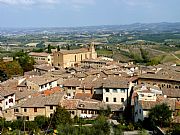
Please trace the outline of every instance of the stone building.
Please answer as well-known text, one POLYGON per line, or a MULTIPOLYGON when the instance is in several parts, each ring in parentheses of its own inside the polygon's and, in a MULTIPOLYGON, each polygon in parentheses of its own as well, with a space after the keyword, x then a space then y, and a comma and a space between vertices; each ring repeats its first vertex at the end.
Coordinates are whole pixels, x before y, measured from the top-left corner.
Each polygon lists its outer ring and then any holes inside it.
POLYGON ((95 68, 101 68, 107 64, 107 63, 111 61, 107 59, 103 59, 102 57, 100 57, 96 59, 85 59, 81 61, 81 66, 83 67, 87 67, 92 68, 90 67, 95 68))
POLYGON ((28 78, 26 81, 27 88, 30 90, 37 91, 42 91, 56 87, 57 87, 57 80, 59 79, 51 77, 39 76, 33 76, 35 77, 28 78))
POLYGON ((63 100, 64 96, 64 92, 57 92, 48 96, 42 95, 35 97, 29 98, 25 101, 23 103, 17 104, 17 105, 7 109, 3 111, 3 117, 8 121, 15 120, 19 119, 23 117, 26 120, 32 121, 34 120, 36 116, 42 116, 42 115, 47 117, 51 117, 56 109, 56 108, 59 104, 60 101, 63 100))
POLYGON ((51 54, 44 52, 37 53, 35 52, 31 52, 30 51, 29 56, 33 57, 36 63, 39 64, 50 64, 51 65, 53 61, 53 59, 52 54, 51 54))
POLYGON ((0 87, 0 114, 1 112, 2 111, 15 105, 15 92, 14 91, 9 89, 10 88, 0 87))
POLYGON ((146 118, 148 118, 149 110, 156 105, 164 103, 166 103, 170 108, 173 112, 174 115, 176 99, 174 98, 166 98, 168 97, 162 94, 164 94, 163 92, 159 87, 147 84, 148 85, 141 84, 143 85, 138 85, 134 87, 134 91, 132 95, 131 105, 135 106, 134 107, 133 112, 134 122, 142 121, 146 118))
POLYGON ((138 84, 149 84, 158 86, 161 89, 165 89, 163 88, 172 89, 180 89, 180 74, 179 70, 176 69, 176 70, 171 67, 172 68, 169 68, 165 69, 167 68, 162 69, 155 73, 147 73, 142 75, 138 77, 138 84))
POLYGON ((65 68, 68 67, 72 67, 80 65, 81 61, 85 59, 95 59, 97 58, 97 54, 95 50, 94 45, 92 45, 88 48, 83 48, 71 50, 63 50, 56 52, 53 53, 53 66, 61 66, 65 68))

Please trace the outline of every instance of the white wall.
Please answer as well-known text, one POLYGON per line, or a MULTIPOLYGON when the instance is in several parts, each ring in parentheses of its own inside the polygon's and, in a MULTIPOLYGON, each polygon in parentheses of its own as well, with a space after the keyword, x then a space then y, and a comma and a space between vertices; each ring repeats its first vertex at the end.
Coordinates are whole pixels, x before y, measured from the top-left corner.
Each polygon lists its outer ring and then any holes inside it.
POLYGON ((4 99, 3 106, 2 110, 3 108, 3 110, 11 107, 15 105, 15 94, 11 95, 13 96, 8 96, 8 97, 4 99), (13 102, 10 103, 9 100, 12 99, 13 99, 13 102))
POLYGON ((52 81, 54 82, 50 82, 39 86, 39 91, 43 91, 54 87, 57 87, 57 81, 52 81), (51 83, 51 84, 50 85, 50 83, 51 83))
POLYGON ((47 63, 51 65, 53 63, 52 58, 52 56, 50 54, 46 59, 47 63), (48 60, 49 58, 49 62, 48 60))
POLYGON ((138 94, 138 98, 139 100, 148 101, 156 101, 156 94, 154 93, 149 93, 137 92, 138 94))
POLYGON ((107 93, 105 87, 103 90, 103 100, 105 103, 116 104, 124 104, 124 103, 127 99, 128 89, 119 89, 121 88, 117 89, 113 88, 115 89, 109 89, 109 93, 108 91, 107 93), (124 102, 121 102, 121 98, 124 98, 124 102), (108 102, 106 102, 106 96, 108 98, 108 102), (114 98, 116 98, 116 102, 114 102, 114 98))

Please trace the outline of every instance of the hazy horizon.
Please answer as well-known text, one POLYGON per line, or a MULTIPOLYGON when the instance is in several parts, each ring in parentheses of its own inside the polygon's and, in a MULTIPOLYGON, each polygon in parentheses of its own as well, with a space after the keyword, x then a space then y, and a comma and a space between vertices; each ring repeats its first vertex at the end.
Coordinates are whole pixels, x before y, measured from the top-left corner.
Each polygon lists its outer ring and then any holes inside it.
POLYGON ((24 29, 28 28, 26 29, 31 28, 73 28, 88 27, 94 27, 109 26, 123 26, 137 24, 153 24, 166 23, 175 24, 176 23, 180 23, 180 22, 154 22, 150 23, 146 22, 148 23, 144 22, 145 23, 138 22, 134 22, 136 23, 122 24, 109 24, 105 25, 107 24, 93 25, 86 25, 82 26, 84 25, 80 26, 44 26, 38 27, 30 26, 16 27, 1 27, 0 25, 0 28, 8 28, 12 29, 10 28, 14 29, 18 28, 17 29, 19 28, 22 29, 20 28, 24 29))

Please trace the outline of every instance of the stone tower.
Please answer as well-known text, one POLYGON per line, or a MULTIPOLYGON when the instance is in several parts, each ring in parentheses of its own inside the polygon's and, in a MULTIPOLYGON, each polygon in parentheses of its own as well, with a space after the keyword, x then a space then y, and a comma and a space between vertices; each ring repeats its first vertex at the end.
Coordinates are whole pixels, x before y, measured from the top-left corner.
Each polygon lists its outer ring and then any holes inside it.
POLYGON ((93 41, 90 46, 91 56, 92 59, 96 59, 97 58, 97 54, 95 50, 94 43, 93 41))

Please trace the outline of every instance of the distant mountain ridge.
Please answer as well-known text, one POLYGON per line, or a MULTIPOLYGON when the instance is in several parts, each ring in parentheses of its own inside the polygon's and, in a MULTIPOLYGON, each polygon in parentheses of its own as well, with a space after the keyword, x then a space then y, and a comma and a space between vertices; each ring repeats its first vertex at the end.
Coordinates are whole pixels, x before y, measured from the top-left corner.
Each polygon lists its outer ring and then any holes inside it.
POLYGON ((46 34, 63 33, 84 33, 103 32, 111 32, 130 31, 143 31, 162 32, 180 32, 180 22, 170 23, 166 22, 163 22, 159 23, 138 23, 123 25, 110 25, 92 26, 73 27, 53 27, 31 28, 1 28, 0 26, 0 35, 15 34, 15 35, 24 34, 46 34))

